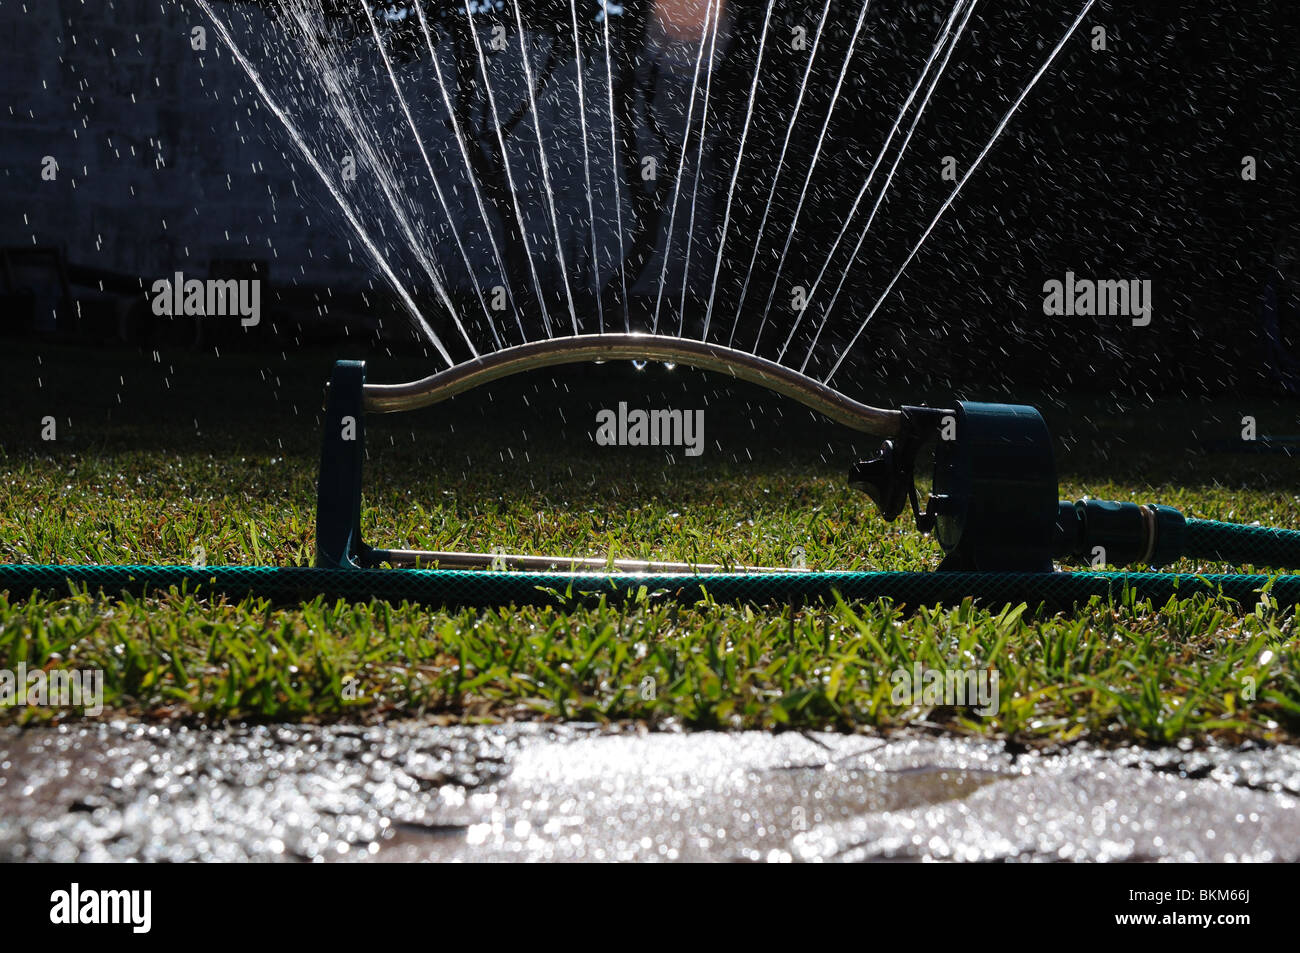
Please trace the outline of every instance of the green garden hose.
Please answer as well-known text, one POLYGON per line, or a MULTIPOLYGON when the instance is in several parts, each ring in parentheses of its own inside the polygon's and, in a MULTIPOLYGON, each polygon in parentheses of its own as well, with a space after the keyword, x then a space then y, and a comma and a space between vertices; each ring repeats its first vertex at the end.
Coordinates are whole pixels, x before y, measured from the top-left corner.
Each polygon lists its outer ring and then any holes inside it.
POLYGON ((1209 520, 1187 519, 1183 544, 1183 556, 1200 560, 1280 568, 1300 569, 1300 531, 1253 525, 1238 524, 1209 520))
POLYGON ((0 586, 13 600, 35 592, 64 593, 80 589, 105 593, 158 594, 174 589, 204 597, 261 597, 279 603, 302 603, 321 597, 328 600, 408 602, 436 607, 472 607, 591 604, 603 597, 612 602, 625 602, 641 596, 691 603, 708 597, 719 602, 801 604, 834 600, 836 594, 850 602, 869 602, 884 598, 902 606, 956 604, 968 598, 989 606, 1025 603, 1052 611, 1067 611, 1096 598, 1121 602, 1127 595, 1159 604, 1196 595, 1220 596, 1251 609, 1267 589, 1273 602, 1284 607, 1300 606, 1300 575, 1150 573, 1146 572, 821 572, 801 571, 689 574, 589 573, 406 569, 340 569, 304 567, 225 566, 198 568, 188 566, 0 565, 0 586))

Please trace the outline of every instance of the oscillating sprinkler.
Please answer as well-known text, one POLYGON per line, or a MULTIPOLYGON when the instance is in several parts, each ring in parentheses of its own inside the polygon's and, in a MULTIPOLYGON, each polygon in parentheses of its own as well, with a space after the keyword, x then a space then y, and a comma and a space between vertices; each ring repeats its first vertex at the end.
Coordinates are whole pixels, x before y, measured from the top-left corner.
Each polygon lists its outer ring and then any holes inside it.
MULTIPOLYGON (((946 552, 938 571, 1053 572, 1053 559, 1073 556, 1114 565, 1162 566, 1184 555, 1186 521, 1174 508, 1099 501, 1060 502, 1050 433, 1040 411, 1026 405, 956 402, 949 408, 910 406, 887 410, 863 404, 797 371, 749 353, 696 340, 635 334, 605 334, 551 339, 512 347, 418 380, 397 384, 368 383, 363 362, 339 361, 330 384, 318 495, 317 566, 339 568, 434 565, 445 568, 498 567, 526 569, 604 568, 605 560, 381 548, 366 545, 359 534, 365 414, 401 412, 426 407, 501 378, 545 367, 618 359, 671 362, 723 373, 789 397, 847 428, 883 438, 877 454, 851 464, 848 484, 866 493, 890 522, 910 506, 919 528, 931 534, 946 552), (921 501, 915 476, 922 447, 935 446, 931 492, 921 501)), ((617 560, 613 567, 624 571, 696 573, 721 567, 617 560)))

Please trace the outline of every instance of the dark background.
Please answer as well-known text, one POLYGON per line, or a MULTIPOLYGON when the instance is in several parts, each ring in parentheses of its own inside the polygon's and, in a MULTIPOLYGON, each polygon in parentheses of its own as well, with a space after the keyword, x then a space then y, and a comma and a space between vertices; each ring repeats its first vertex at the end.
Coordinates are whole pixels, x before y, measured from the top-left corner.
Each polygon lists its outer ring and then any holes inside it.
MULTIPOLYGON (((835 383, 859 397, 883 387, 957 393, 1058 391, 1140 395, 1293 394, 1300 390, 1300 232, 1295 161, 1300 100, 1294 3, 1100 2, 1030 96, 861 338, 835 383), (1083 277, 1152 279, 1154 310, 1151 326, 1135 329, 1127 318, 1045 317, 1042 283, 1069 270, 1083 277), (1107 51, 1091 50, 1091 29, 1106 26, 1107 51), (1257 181, 1241 179, 1246 154, 1257 159, 1257 181)), ((57 371, 59 343, 81 343, 147 355, 160 347, 264 350, 280 359, 321 348, 418 358, 429 352, 362 257, 321 251, 344 231, 322 188, 227 59, 224 91, 209 83, 188 108, 148 109, 192 80, 164 55, 162 83, 101 46, 159 26, 160 9, 178 9, 164 35, 183 44, 185 24, 207 22, 195 5, 118 2, 109 13, 57 0, 58 17, 24 20, 9 0, 4 13, 20 26, 58 22, 61 39, 31 36, 55 82, 34 83, 32 53, 0 61, 4 175, 0 182, 0 243, 7 247, 0 322, 6 336, 27 338, 6 380, 26 386, 32 349, 57 371), (163 162, 172 191, 240 170, 221 148, 234 136, 255 146, 254 173, 271 198, 249 187, 230 250, 202 242, 233 198, 205 185, 175 201, 176 215, 139 213, 155 172, 144 159, 130 182, 91 177, 78 191, 64 168, 59 205, 39 196, 33 170, 60 139, 32 126, 31 115, 84 137, 161 143, 164 134, 186 145, 163 162), (226 257, 269 268, 265 326, 248 333, 209 320, 201 330, 149 318, 141 287, 176 269, 215 274, 226 257), (50 250, 62 269, 50 324, 31 248, 50 250), (160 248, 147 265, 130 268, 133 248, 160 248), (88 254, 86 228, 104 231, 113 230, 88 254), (93 224, 73 213, 98 202, 93 224)), ((856 260, 848 260, 870 198, 827 271, 849 276, 809 370, 828 371, 952 186, 938 176, 943 155, 953 155, 962 174, 1007 108, 1082 6, 1081 2, 986 1, 977 11, 909 148, 875 227, 856 260)), ((778 305, 818 270, 950 6, 876 0, 859 43, 776 299, 778 305)), ((726 338, 805 61, 778 43, 796 23, 814 29, 823 4, 777 2, 721 270, 714 340, 726 338)), ((749 93, 765 3, 732 3, 718 59, 703 185, 697 279, 710 273, 749 93)), ((749 349, 784 235, 860 4, 835 0, 776 197, 735 343, 749 349)), ((616 29, 616 70, 624 69, 637 149, 654 148, 648 126, 660 115, 666 155, 676 155, 685 103, 655 64, 649 4, 628 0, 616 29)), ((622 264, 635 290, 623 301, 613 269, 604 275, 603 304, 644 328, 663 246, 647 223, 663 224, 671 177, 658 187, 625 201, 629 231, 649 234, 650 249, 622 264)), ((521 8, 529 31, 564 57, 568 5, 538 0, 521 8)), ((374 44, 349 4, 336 4, 334 44, 374 44)), ((436 245, 458 306, 475 310, 451 245, 436 245)), ((699 334, 709 284, 694 283, 683 319, 686 334, 699 334)), ((446 334, 449 323, 426 288, 416 288, 434 326, 446 334)), ((773 357, 788 325, 788 311, 758 349, 773 357)), ((797 364, 817 315, 808 315, 787 359, 797 364)), ((548 236, 536 218, 526 225, 543 253, 548 236)), ((404 69, 421 69, 419 44, 407 48, 404 69)), ((552 310, 560 308, 559 282, 542 289, 552 310)), ((514 24, 509 7, 479 24, 514 24)), ((559 150, 573 130, 546 128, 559 150)), ((384 34, 401 52, 401 25, 384 34)), ((584 318, 592 314, 594 296, 578 300, 584 318)), ((576 171, 561 161, 551 174, 573 177, 576 171)), ((584 46, 600 39, 584 20, 584 46)), ((217 8, 271 8, 251 1, 217 8)))

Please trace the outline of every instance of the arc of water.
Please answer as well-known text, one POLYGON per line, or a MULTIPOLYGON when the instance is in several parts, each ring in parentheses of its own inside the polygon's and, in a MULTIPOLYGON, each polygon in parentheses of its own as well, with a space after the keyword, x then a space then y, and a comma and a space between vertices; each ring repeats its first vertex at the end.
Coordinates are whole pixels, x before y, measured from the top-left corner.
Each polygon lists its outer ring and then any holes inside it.
MULTIPOLYGON (((460 312, 448 295, 445 279, 430 247, 412 222, 407 205, 389 159, 375 148, 378 136, 373 126, 365 122, 352 89, 338 82, 337 77, 346 71, 339 65, 337 54, 332 53, 321 55, 326 69, 319 74, 322 84, 338 119, 351 137, 351 141, 374 174, 374 180, 388 205, 397 226, 430 283, 436 296, 448 313, 473 356, 477 357, 479 352, 463 323, 460 312)), ((289 5, 288 11, 305 42, 319 31, 319 24, 309 21, 309 10, 303 5, 289 5)))
POLYGON ((584 181, 589 215, 589 233, 593 289, 597 307, 599 332, 604 333, 604 312, 601 291, 598 250, 586 115, 586 101, 583 75, 584 71, 577 15, 576 0, 570 0, 570 6, 575 56, 579 117, 582 141, 584 181))
POLYGON ((792 244, 815 170, 828 134, 829 126, 854 54, 855 47, 872 0, 865 0, 856 22, 837 81, 832 94, 797 201, 793 218, 781 252, 753 345, 753 352, 757 353, 779 282, 782 270, 792 244))
POLYGON ((460 253, 498 349, 503 345, 477 276, 475 268, 467 252, 451 211, 405 97, 402 92, 390 59, 370 9, 368 0, 359 0, 374 37, 387 73, 392 84, 397 99, 434 187, 435 195, 444 215, 449 223, 455 243, 460 253))
POLYGON ((679 314, 678 336, 683 336, 684 330, 687 297, 689 286, 689 275, 698 204, 699 190, 704 153, 711 96, 711 87, 714 65, 716 61, 716 44, 722 16, 722 5, 719 1, 710 40, 710 47, 697 149, 686 244, 684 252, 682 287, 679 314))
POLYGON ((418 325, 425 333, 441 357, 450 367, 455 364, 440 337, 425 320, 418 306, 362 224, 356 212, 313 154, 292 120, 270 93, 259 73, 237 45, 223 22, 217 17, 208 0, 198 0, 198 5, 213 24, 219 38, 239 65, 249 77, 265 105, 281 123, 304 159, 321 180, 383 275, 388 281, 418 325))
MULTIPOLYGON (((882 162, 918 92, 925 83, 938 57, 946 49, 957 17, 971 0, 957 0, 922 70, 904 102, 867 176, 857 194, 829 252, 823 258, 823 264, 813 285, 814 290, 824 276, 834 254, 847 231, 882 162)), ((789 346, 801 322, 805 309, 799 312, 779 352, 777 360, 781 360, 789 346)), ((930 88, 937 80, 937 75, 930 88)))
POLYGON ((823 380, 828 383, 837 372, 897 282, 932 232, 943 215, 955 200, 968 180, 979 167, 1023 102, 1074 34, 1097 0, 1087 0, 1086 4, 1044 62, 1006 112, 975 160, 955 186, 876 302, 855 334, 823 380))
POLYGON ((441 65, 423 9, 422 0, 415 0, 415 8, 434 69, 442 100, 446 109, 466 172, 502 284, 514 315, 522 339, 525 343, 528 338, 496 238, 494 229, 472 165, 464 132, 461 128, 441 69, 441 65))
POLYGON ((733 345, 741 314, 759 252, 764 232, 770 213, 778 183, 783 169, 786 156, 801 109, 803 100, 830 9, 832 0, 826 1, 820 18, 784 138, 756 236, 750 261, 747 268, 728 341, 728 347, 733 345))
POLYGON ((611 9, 606 2, 601 19, 605 51, 605 61, 609 110, 610 152, 611 159, 610 168, 614 194, 614 201, 619 254, 618 271, 622 290, 621 307, 624 318, 625 330, 630 332, 630 317, 628 309, 628 295, 625 264, 626 256, 622 217, 622 188, 618 173, 619 159, 617 141, 613 77, 612 70, 612 52, 609 28, 611 9))
POLYGON ((706 0, 706 15, 701 34, 693 71, 688 107, 672 200, 659 286, 657 290, 652 333, 657 333, 661 306, 675 227, 675 220, 690 139, 697 96, 699 74, 711 21, 716 9, 720 15, 721 0, 706 0))
POLYGON ((512 199, 512 204, 518 225, 527 263, 548 338, 552 336, 552 325, 528 236, 527 224, 521 208, 506 145, 486 59, 469 0, 464 0, 465 13, 469 19, 469 27, 485 89, 501 154, 502 161, 512 199))
MULTIPOLYGON (((338 82, 337 77, 345 72, 335 53, 321 55, 326 69, 320 73, 320 79, 337 117, 351 137, 352 144, 360 153, 374 174, 374 180, 388 205, 397 226, 430 283, 437 298, 448 312, 473 356, 478 357, 478 350, 463 323, 460 312, 447 293, 445 276, 424 234, 418 231, 389 158, 374 147, 379 140, 374 126, 366 122, 352 88, 338 82)), ((299 3, 289 11, 304 39, 313 36, 319 25, 308 20, 310 11, 299 3)))
POLYGON ((574 334, 579 333, 576 309, 564 253, 564 245, 558 222, 554 193, 549 171, 549 166, 533 83, 533 75, 522 20, 520 3, 512 3, 518 33, 521 58, 527 92, 539 154, 544 190, 546 195, 556 248, 556 253, 574 334))
MULTIPOLYGON (((845 267, 841 272, 840 280, 824 312, 822 321, 814 335, 801 365, 801 370, 805 370, 825 327, 830 314, 844 285, 844 277, 851 268, 868 235, 921 119, 973 12, 979 0, 971 0, 948 46, 947 50, 907 131, 860 235, 845 267)), ((805 310, 810 306, 826 270, 825 264, 806 299, 805 310)))
POLYGON ((760 34, 760 40, 753 80, 751 86, 736 162, 732 172, 717 255, 715 259, 714 271, 709 298, 706 307, 704 325, 701 340, 707 340, 726 243, 731 216, 732 202, 742 163, 753 112, 763 59, 768 28, 776 0, 769 0, 760 34))

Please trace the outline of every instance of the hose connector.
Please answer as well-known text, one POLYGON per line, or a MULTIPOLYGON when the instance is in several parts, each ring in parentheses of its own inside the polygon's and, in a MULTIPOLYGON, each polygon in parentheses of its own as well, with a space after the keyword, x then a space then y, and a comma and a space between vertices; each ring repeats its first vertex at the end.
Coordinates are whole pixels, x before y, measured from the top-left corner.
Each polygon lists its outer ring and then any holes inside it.
POLYGON ((1140 563, 1157 568, 1176 561, 1184 553, 1185 521, 1182 513, 1173 507, 1089 499, 1075 502, 1063 501, 1059 502, 1056 532, 1057 556, 1078 558, 1095 566, 1104 565, 1121 566, 1140 563))

